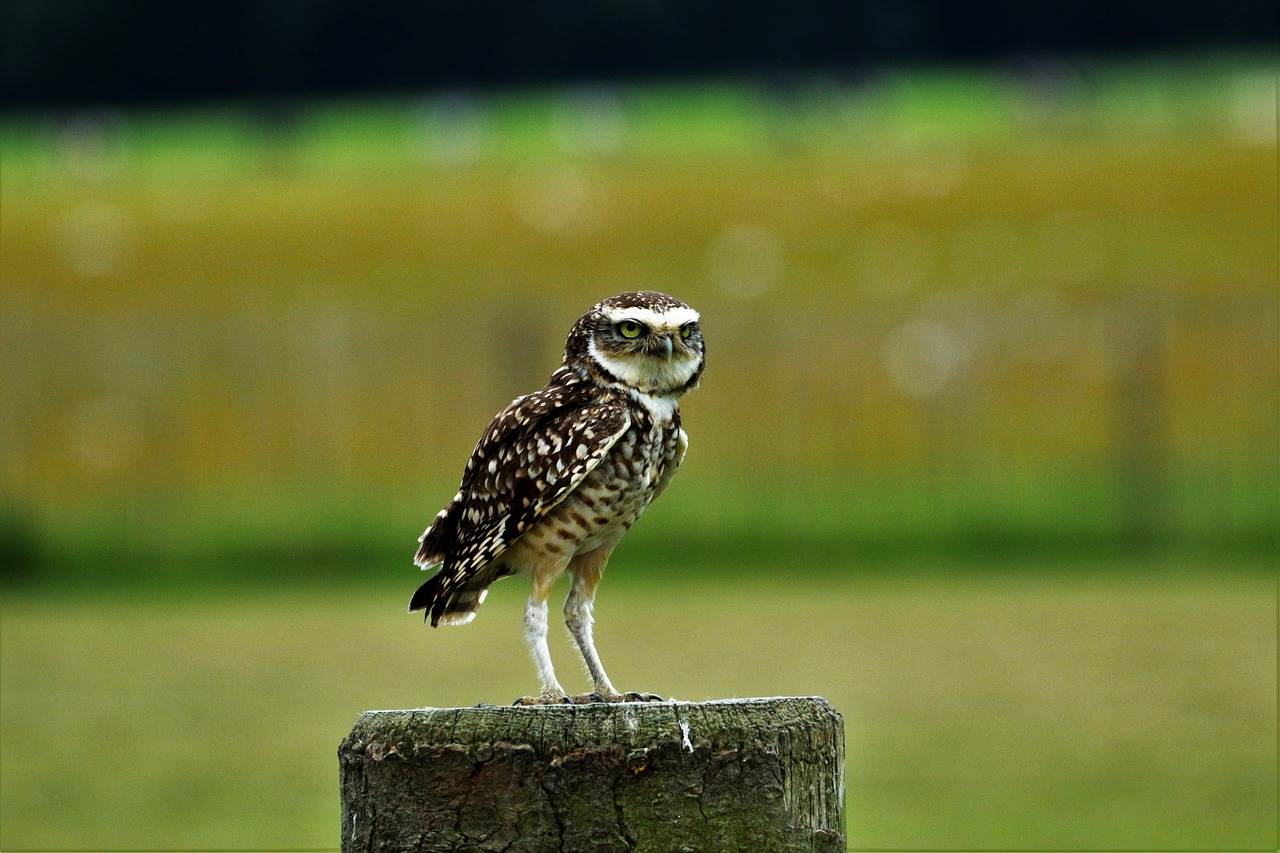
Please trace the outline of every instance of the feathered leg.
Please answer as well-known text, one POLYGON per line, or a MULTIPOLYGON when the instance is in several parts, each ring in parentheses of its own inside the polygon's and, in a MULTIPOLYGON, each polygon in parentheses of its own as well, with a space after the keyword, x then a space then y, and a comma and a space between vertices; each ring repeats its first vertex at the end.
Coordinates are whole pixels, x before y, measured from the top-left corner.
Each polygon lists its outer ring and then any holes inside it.
POLYGON ((564 605, 564 611, 566 624, 580 652, 589 675, 592 679, 594 696, 607 701, 661 701, 661 697, 651 694, 630 693, 620 694, 613 686, 604 669, 594 644, 593 629, 593 602, 599 582, 612 549, 600 549, 578 556, 568 565, 572 578, 572 587, 564 605))
POLYGON ((547 643, 548 625, 548 607, 547 600, 551 587, 566 567, 565 561, 536 567, 533 572, 533 591, 528 601, 524 619, 527 639, 540 681, 540 694, 537 698, 528 697, 518 700, 517 704, 556 703, 566 701, 566 694, 556 678, 547 643))
POLYGON ((593 633, 593 601, 603 568, 609 556, 607 552, 600 556, 600 550, 577 558, 569 565, 572 575, 572 588, 564 604, 565 623, 580 652, 589 675, 593 683, 593 692, 606 700, 619 700, 621 696, 608 679, 594 644, 593 633))

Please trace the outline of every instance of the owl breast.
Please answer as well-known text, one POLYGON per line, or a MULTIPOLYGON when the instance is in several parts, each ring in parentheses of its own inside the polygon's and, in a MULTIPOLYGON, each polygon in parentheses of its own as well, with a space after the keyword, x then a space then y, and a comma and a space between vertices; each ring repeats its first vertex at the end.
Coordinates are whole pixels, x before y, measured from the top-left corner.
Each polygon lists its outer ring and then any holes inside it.
POLYGON ((670 467, 678 464, 680 430, 677 422, 654 423, 645 412, 634 419, 633 424, 582 483, 522 537, 523 545, 568 557, 605 547, 612 548, 651 502, 670 467))

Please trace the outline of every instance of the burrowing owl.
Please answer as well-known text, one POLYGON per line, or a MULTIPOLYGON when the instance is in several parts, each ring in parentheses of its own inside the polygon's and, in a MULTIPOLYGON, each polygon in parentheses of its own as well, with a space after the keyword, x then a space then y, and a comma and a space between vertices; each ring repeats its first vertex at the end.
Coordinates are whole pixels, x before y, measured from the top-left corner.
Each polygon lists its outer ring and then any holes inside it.
POLYGON ((548 595, 556 579, 567 570, 573 582, 564 606, 565 619, 600 698, 615 701, 625 698, 610 683, 593 644, 592 611, 596 589, 612 550, 650 502, 666 488, 686 452, 687 436, 681 428, 678 398, 698 385, 704 369, 704 344, 697 311, 669 295, 651 291, 623 293, 600 302, 577 320, 567 336, 563 361, 543 389, 518 398, 497 415, 481 437, 465 467, 459 491, 422 534, 415 561, 422 568, 440 567, 412 596, 409 611, 426 610, 431 624, 464 624, 473 618, 491 583, 509 574, 528 573, 534 586, 525 611, 526 634, 542 685, 537 702, 565 701, 565 693, 555 676, 547 645, 548 595))

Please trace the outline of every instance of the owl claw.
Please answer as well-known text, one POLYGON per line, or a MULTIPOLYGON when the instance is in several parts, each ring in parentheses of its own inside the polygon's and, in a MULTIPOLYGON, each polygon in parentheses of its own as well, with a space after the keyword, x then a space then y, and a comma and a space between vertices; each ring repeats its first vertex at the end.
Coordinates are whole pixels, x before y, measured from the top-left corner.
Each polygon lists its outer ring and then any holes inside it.
POLYGON ((648 702, 660 702, 664 701, 662 697, 655 694, 633 692, 629 692, 623 695, 623 699, 627 701, 648 702))

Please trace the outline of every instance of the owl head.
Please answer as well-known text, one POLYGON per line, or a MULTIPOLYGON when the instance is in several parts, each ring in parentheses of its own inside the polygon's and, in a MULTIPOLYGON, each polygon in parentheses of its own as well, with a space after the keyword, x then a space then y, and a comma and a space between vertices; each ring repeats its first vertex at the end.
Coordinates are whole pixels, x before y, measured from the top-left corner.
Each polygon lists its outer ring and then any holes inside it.
POLYGON ((588 378, 607 384, 620 384, 645 394, 674 397, 696 388, 704 367, 704 345, 697 311, 674 297, 655 291, 632 291, 611 297, 597 304, 576 322, 566 341, 565 364, 588 378))

